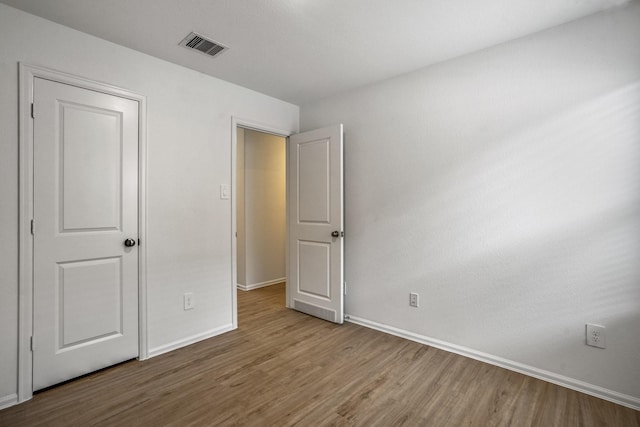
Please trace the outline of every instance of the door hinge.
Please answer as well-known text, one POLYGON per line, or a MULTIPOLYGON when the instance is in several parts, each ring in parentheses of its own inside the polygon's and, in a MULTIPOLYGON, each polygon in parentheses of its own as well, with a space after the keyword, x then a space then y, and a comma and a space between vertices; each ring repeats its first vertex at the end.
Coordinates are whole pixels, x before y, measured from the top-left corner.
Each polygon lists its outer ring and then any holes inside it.
POLYGON ((30 339, 30 349, 33 353, 34 349, 34 343, 33 336, 31 336, 30 339))
POLYGON ((31 103, 31 117, 34 118, 35 118, 34 111, 34 103, 31 103))
POLYGON ((343 292, 345 296, 347 293, 347 283, 345 280, 343 283, 343 292))
POLYGON ((34 221, 35 220, 31 219, 30 224, 30 229, 31 235, 34 235, 34 221))

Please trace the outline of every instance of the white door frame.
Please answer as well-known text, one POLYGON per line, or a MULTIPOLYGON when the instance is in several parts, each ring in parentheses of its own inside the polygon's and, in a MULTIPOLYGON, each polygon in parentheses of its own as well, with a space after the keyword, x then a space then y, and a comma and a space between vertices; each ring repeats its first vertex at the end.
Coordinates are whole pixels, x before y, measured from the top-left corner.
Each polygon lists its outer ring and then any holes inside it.
POLYGON ((121 88, 50 69, 19 63, 19 70, 19 194, 19 258, 18 337, 18 402, 29 400, 33 394, 33 359, 31 349, 31 338, 33 331, 33 237, 31 233, 31 220, 33 216, 33 197, 34 193, 33 170, 33 148, 34 144, 33 125, 31 118, 31 105, 33 101, 33 90, 35 78, 41 78, 137 101, 139 106, 139 166, 138 220, 140 245, 138 275, 139 297, 138 315, 139 327, 139 361, 148 358, 147 323, 146 252, 146 97, 121 88))
MULTIPOLYGON (((286 149, 287 155, 285 163, 286 175, 286 188, 285 192, 286 196, 286 244, 285 255, 286 259, 285 274, 288 279, 289 275, 289 250, 288 245, 289 221, 288 214, 289 202, 288 191, 289 177, 288 158, 289 136, 297 132, 297 129, 282 129, 252 120, 232 116, 231 129, 231 218, 231 247, 232 261, 231 265, 232 273, 231 287, 232 291, 232 326, 234 330, 238 326, 237 313, 237 217, 237 193, 236 189, 237 183, 237 128, 240 127, 285 138, 286 149)), ((286 294, 286 306, 289 307, 289 288, 287 279, 286 294)))

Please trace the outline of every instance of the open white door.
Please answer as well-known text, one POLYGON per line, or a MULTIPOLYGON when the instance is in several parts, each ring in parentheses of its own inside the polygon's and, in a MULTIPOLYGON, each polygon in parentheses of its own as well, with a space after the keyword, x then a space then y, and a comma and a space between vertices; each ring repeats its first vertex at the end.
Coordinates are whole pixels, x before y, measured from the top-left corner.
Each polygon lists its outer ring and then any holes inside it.
POLYGON ((343 323, 344 287, 343 253, 344 249, 343 237, 344 233, 343 194, 343 126, 341 124, 290 136, 289 150, 289 277, 290 307, 300 311, 336 323, 343 323))
POLYGON ((68 379, 138 356, 138 177, 138 149, 139 121, 137 101, 36 77, 34 87, 34 195, 33 336, 33 389, 37 390, 68 379))

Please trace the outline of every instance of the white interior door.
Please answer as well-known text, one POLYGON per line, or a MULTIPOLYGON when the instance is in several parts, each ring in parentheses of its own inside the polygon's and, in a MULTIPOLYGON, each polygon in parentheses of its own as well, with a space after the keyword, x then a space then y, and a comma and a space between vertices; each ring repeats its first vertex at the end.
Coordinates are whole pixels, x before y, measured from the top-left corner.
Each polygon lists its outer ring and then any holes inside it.
POLYGON ((138 356, 138 245, 126 246, 138 241, 138 102, 131 100, 36 77, 34 86, 34 242, 33 390, 36 390, 138 356))
POLYGON ((290 136, 289 149, 289 272, 290 307, 314 316, 337 323, 343 323, 344 288, 343 245, 343 127, 341 124, 290 136))

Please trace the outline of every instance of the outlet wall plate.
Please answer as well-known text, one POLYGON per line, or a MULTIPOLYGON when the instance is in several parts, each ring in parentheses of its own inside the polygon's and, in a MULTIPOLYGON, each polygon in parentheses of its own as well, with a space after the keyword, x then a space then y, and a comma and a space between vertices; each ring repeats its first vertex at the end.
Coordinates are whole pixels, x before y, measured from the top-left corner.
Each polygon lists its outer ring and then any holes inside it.
POLYGON ((599 348, 606 348, 606 342, 605 327, 601 325, 591 324, 586 324, 586 343, 587 345, 599 348))
POLYGON ((193 294, 194 293, 186 293, 185 292, 183 301, 184 303, 184 310, 190 310, 194 308, 195 306, 195 298, 193 294))
POLYGON ((409 305, 412 307, 418 307, 419 305, 419 294, 411 292, 409 296, 409 305))

